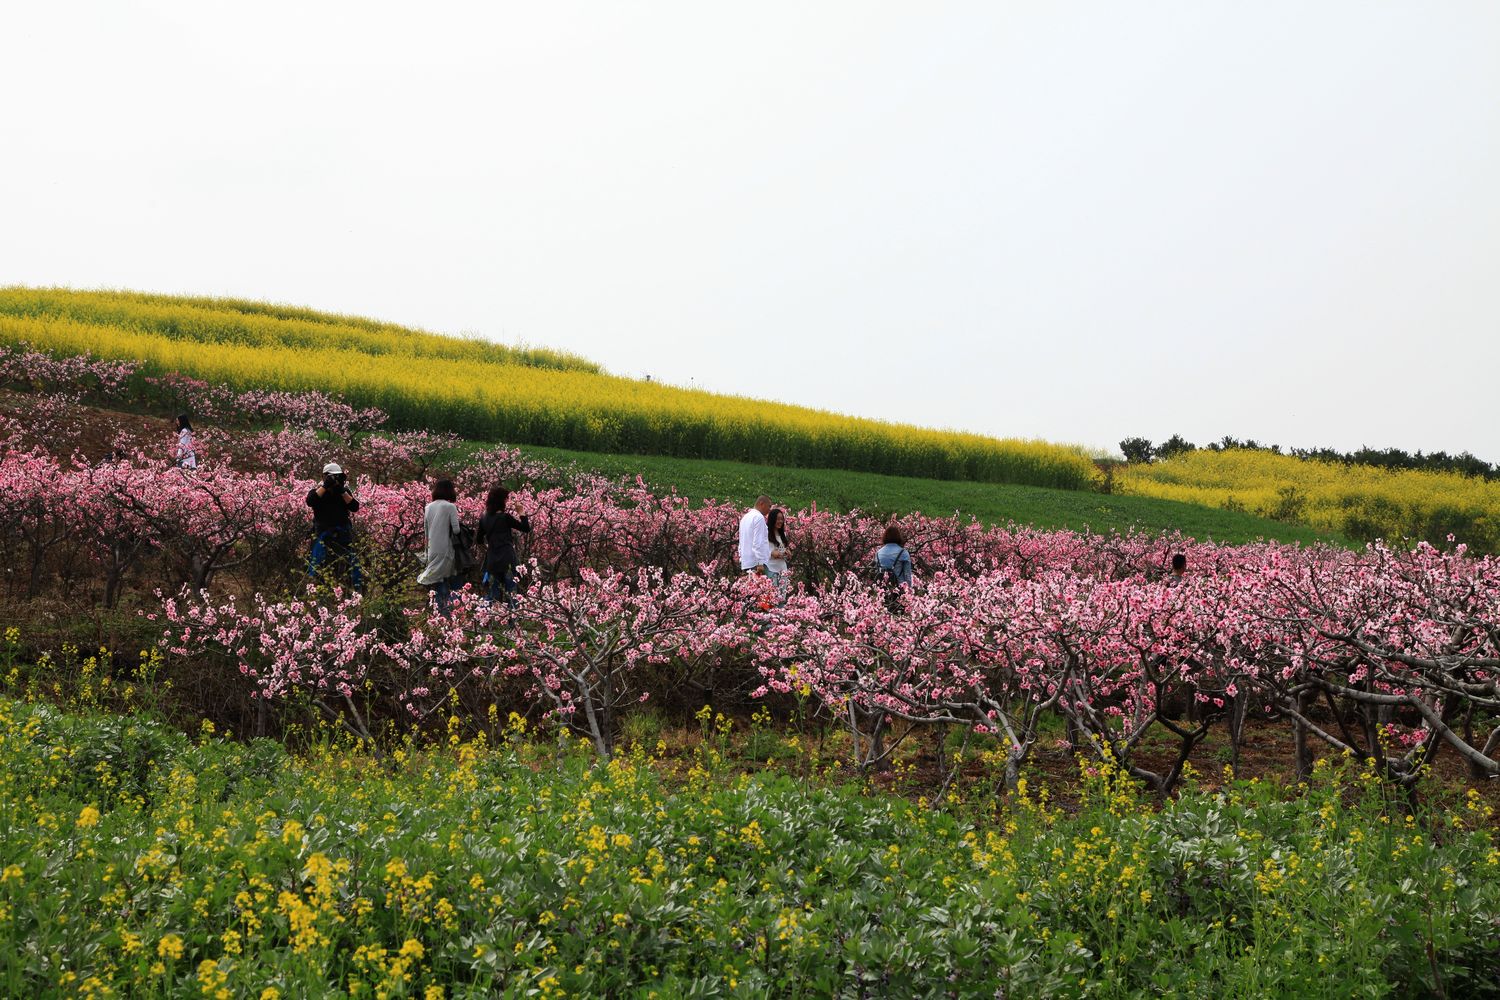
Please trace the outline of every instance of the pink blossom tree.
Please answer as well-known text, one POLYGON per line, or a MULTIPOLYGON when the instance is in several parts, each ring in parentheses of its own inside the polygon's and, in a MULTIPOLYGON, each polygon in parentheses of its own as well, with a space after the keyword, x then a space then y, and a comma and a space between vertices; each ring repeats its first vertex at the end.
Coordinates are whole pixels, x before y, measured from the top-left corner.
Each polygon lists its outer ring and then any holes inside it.
POLYGON ((673 665, 690 666, 705 654, 730 655, 747 647, 753 636, 753 612, 770 603, 765 582, 755 578, 724 579, 685 573, 667 577, 658 569, 641 569, 633 573, 599 573, 585 568, 576 580, 558 580, 530 588, 517 611, 506 672, 531 679, 533 695, 547 703, 554 718, 587 735, 602 758, 611 756, 620 711, 648 699, 651 690, 643 685, 650 669, 673 665))

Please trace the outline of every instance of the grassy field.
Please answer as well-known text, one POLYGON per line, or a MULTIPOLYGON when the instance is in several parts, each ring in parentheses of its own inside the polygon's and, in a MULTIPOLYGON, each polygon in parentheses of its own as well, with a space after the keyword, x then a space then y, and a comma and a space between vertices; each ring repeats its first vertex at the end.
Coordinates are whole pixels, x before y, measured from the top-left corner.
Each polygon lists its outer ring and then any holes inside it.
POLYGON ((1123 532, 1134 528, 1151 532, 1179 531, 1196 538, 1234 544, 1263 539, 1293 542, 1344 541, 1339 534, 1235 511, 1163 499, 1011 485, 933 480, 826 469, 793 469, 736 462, 633 455, 612 455, 527 446, 522 451, 548 461, 593 469, 613 477, 639 475, 654 486, 673 489, 693 500, 720 499, 747 504, 764 491, 778 504, 793 510, 813 506, 840 511, 856 508, 875 513, 918 511, 933 517, 959 512, 989 523, 1013 522, 1047 528, 1123 532))
POLYGON ((338 393, 355 406, 376 406, 388 412, 395 427, 458 432, 466 437, 602 451, 774 461, 792 466, 843 468, 940 478, 1088 489, 1097 473, 1080 448, 921 428, 611 376, 557 352, 519 350, 358 320, 231 300, 174 298, 133 293, 0 288, 0 343, 25 343, 52 352, 142 361, 152 373, 174 372, 235 387, 338 393))

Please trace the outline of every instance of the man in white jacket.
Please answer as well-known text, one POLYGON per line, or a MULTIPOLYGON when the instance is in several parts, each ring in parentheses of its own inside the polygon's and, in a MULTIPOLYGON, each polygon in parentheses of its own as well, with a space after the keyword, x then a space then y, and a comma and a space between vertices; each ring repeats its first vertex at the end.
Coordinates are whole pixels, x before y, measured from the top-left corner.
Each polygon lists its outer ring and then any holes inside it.
POLYGON ((766 565, 771 555, 766 518, 772 506, 769 497, 762 495, 757 498, 754 506, 745 513, 740 522, 738 551, 741 568, 744 572, 766 575, 766 565))

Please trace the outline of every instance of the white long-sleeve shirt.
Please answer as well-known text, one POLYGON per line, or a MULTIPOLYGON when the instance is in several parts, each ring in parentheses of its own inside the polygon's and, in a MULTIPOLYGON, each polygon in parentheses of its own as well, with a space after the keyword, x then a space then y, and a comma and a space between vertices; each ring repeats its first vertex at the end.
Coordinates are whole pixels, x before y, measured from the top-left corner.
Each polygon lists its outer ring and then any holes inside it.
POLYGON ((742 518, 739 527, 739 544, 738 549, 741 568, 747 571, 766 564, 770 558, 771 548, 769 541, 766 519, 757 509, 751 507, 742 518))
POLYGON ((181 428, 178 433, 178 442, 176 456, 178 466, 187 469, 196 469, 196 459, 192 432, 185 428, 181 428))

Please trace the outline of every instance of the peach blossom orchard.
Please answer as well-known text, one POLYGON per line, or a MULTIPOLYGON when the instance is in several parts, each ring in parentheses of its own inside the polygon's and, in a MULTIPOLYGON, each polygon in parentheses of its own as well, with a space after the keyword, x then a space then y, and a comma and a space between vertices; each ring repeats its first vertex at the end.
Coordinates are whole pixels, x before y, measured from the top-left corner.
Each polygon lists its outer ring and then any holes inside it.
POLYGON ((684 703, 703 691, 765 700, 848 729, 857 767, 881 768, 899 743, 930 727, 957 727, 1005 752, 1005 783, 1014 785, 1050 713, 1064 718, 1069 741, 1086 757, 1116 764, 1157 792, 1170 793, 1208 732, 1223 726, 1236 746, 1248 718, 1294 731, 1304 772, 1317 745, 1371 759, 1389 782, 1411 787, 1438 753, 1459 755, 1475 775, 1500 775, 1500 561, 1452 548, 1371 546, 1361 551, 1271 544, 1223 547, 1173 537, 1092 535, 985 526, 962 518, 901 517, 919 576, 893 598, 866 571, 883 524, 861 515, 808 510, 791 513, 794 588, 783 605, 761 580, 740 576, 732 559, 739 504, 699 505, 634 484, 543 467, 502 448, 469 456, 457 474, 463 520, 474 523, 489 484, 513 485, 512 507, 533 516, 517 608, 493 607, 466 591, 446 618, 419 601, 414 587, 429 464, 455 442, 435 434, 378 434, 384 415, 313 394, 236 393, 183 379, 152 379, 151 392, 195 413, 276 429, 217 430, 201 437, 199 470, 174 469, 166 441, 120 441, 115 461, 65 452, 82 397, 127 399, 144 378, 128 364, 56 358, 17 349, 0 356, 0 380, 37 393, 30 420, 13 421, 0 471, 0 539, 12 597, 64 590, 114 605, 126 598, 159 627, 164 651, 220 667, 239 696, 266 706, 308 704, 362 738, 503 701, 582 734, 607 758, 629 712, 650 701, 684 703), (351 466, 362 507, 354 519, 369 587, 360 595, 334 581, 304 584, 310 472, 332 455, 351 466), (1148 767, 1135 751, 1163 735, 1176 752, 1148 767), (1166 579, 1174 551, 1185 553, 1191 571, 1180 582, 1166 579))

